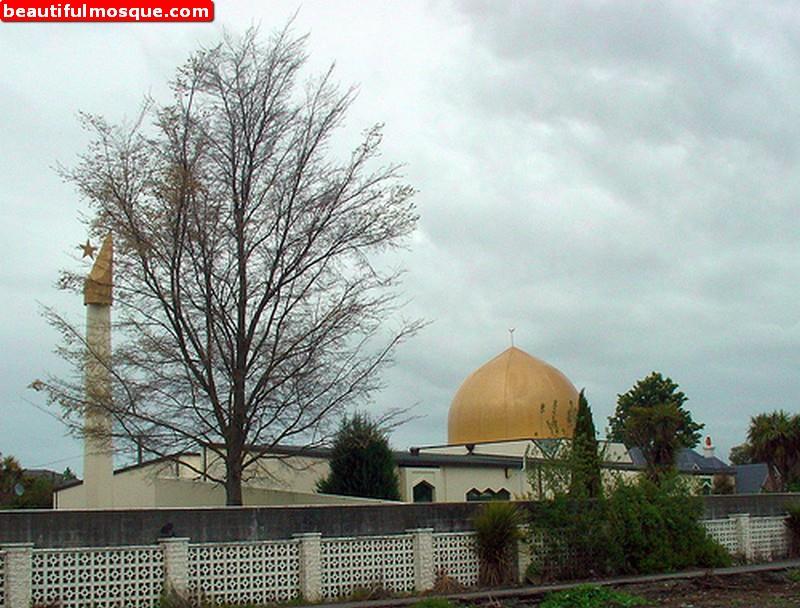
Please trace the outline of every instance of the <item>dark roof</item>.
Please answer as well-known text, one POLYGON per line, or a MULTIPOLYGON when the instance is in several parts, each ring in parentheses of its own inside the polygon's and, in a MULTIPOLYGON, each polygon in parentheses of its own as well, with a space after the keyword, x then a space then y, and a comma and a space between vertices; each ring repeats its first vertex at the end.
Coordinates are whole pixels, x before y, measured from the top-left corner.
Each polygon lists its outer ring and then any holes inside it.
POLYGON ((761 493, 768 480, 768 468, 766 463, 757 463, 755 464, 735 465, 734 468, 736 472, 736 494, 742 494, 761 493))
MULTIPOLYGON (((424 452, 425 447, 413 447, 406 451, 393 451, 395 462, 402 467, 437 467, 445 465, 473 467, 496 467, 521 469, 523 465, 523 457, 472 453, 462 454, 452 454, 424 452)), ((735 474, 734 469, 716 457, 707 458, 690 449, 681 449, 678 454, 678 469, 682 472, 692 474, 714 474, 718 473, 735 474)), ((330 458, 332 452, 331 448, 318 446, 308 447, 285 445, 270 446, 247 446, 251 450, 258 450, 277 456, 302 456, 325 459, 330 458)), ((632 447, 629 451, 633 463, 602 462, 603 468, 623 470, 643 470, 645 462, 640 450, 632 447)), ((528 457, 527 462, 531 464, 540 463, 549 464, 552 460, 528 457)), ((508 441, 524 441, 523 438, 508 441)), ((429 448, 449 446, 429 446, 429 448)), ((484 442, 489 444, 503 442, 484 442)))
POLYGON ((512 443, 524 441, 529 441, 537 443, 543 443, 555 441, 559 441, 563 439, 569 439, 568 437, 554 438, 522 437, 512 439, 492 440, 472 442, 468 442, 456 444, 438 444, 414 447, 409 448, 410 451, 452 447, 456 445, 467 447, 468 446, 492 445, 499 444, 512 443))
MULTIPOLYGON (((415 449, 411 451, 391 451, 398 466, 436 467, 444 465, 450 465, 482 467, 522 468, 522 458, 509 456, 465 454, 419 453, 415 449)), ((303 456, 315 458, 331 458, 332 449, 324 447, 311 447, 307 448, 285 445, 280 445, 269 448, 261 448, 266 452, 280 456, 303 456)))
POLYGON ((521 457, 475 454, 442 454, 418 452, 408 452, 394 451, 393 455, 398 466, 437 467, 443 465, 449 465, 479 467, 506 468, 522 468, 523 459, 521 457))
POLYGON ((57 490, 70 485, 73 485, 73 479, 65 479, 63 473, 59 473, 48 469, 32 469, 28 468, 23 470, 23 477, 31 479, 47 479, 52 485, 53 489, 57 490))
POLYGON ((47 469, 32 469, 28 468, 23 470, 23 476, 34 479, 45 478, 51 481, 56 482, 63 479, 63 474, 47 469))
MULTIPOLYGON (((693 450, 686 448, 681 448, 678 452, 676 458, 676 463, 678 471, 683 473, 712 475, 720 473, 734 475, 735 469, 718 458, 714 457, 706 457, 693 450)), ((645 460, 640 448, 636 447, 631 447, 629 451, 630 456, 636 466, 641 467, 645 466, 645 460)))

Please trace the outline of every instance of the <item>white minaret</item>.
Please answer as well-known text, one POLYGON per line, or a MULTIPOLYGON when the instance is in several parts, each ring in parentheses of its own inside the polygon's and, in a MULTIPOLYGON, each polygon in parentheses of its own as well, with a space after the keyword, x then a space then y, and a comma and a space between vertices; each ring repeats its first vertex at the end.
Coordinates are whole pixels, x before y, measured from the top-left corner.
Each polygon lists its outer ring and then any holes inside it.
POLYGON ((90 508, 113 508, 113 466, 112 419, 107 406, 111 399, 111 320, 113 245, 110 233, 104 241, 90 273, 84 284, 84 303, 86 307, 86 340, 88 351, 85 369, 85 385, 87 404, 84 419, 84 477, 85 507, 90 508))

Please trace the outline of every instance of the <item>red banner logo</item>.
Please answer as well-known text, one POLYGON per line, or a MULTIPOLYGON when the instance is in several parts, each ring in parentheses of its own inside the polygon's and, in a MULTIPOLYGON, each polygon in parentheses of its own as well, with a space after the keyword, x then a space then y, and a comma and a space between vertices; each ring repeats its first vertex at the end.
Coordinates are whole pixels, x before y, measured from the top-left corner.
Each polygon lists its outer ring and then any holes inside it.
POLYGON ((0 0, 0 20, 7 22, 209 22, 214 20, 214 4, 212 0, 166 0, 161 2, 149 0, 105 1, 52 2, 37 0, 0 0))

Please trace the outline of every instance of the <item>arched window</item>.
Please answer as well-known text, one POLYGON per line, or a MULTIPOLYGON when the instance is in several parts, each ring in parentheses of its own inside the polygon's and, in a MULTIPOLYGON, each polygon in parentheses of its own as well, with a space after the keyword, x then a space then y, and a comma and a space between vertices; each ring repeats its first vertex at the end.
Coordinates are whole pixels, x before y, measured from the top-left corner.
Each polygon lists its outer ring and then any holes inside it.
POLYGON ((475 488, 473 488, 467 492, 466 496, 466 500, 469 502, 480 501, 481 499, 482 493, 475 488))
POLYGON ((505 501, 510 500, 511 497, 509 491, 503 488, 496 492, 490 488, 487 488, 481 491, 473 487, 466 495, 466 499, 468 502, 501 500, 505 501))
POLYGON ((434 502, 434 486, 426 481, 422 481, 413 486, 413 502, 417 503, 434 502))
MULTIPOLYGON (((481 501, 490 501, 498 499, 498 495, 492 489, 488 488, 484 489, 482 492, 475 488, 472 488, 466 495, 466 499, 468 502, 481 501)), ((505 492, 502 489, 501 492, 505 492)), ((505 495, 508 495, 507 491, 505 495)))

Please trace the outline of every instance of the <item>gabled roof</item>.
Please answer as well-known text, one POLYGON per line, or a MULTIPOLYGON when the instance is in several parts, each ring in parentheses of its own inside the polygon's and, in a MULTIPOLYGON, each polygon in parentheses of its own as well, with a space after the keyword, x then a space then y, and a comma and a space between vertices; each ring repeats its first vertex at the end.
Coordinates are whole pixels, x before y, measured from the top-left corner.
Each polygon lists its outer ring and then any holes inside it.
MULTIPOLYGON (((691 449, 687 448, 681 448, 676 455, 676 464, 678 471, 682 473, 706 475, 721 474, 726 474, 731 475, 735 474, 735 469, 718 458, 714 457, 706 457, 691 449)), ((642 467, 646 464, 645 459, 640 448, 633 447, 628 450, 634 464, 638 467, 642 467)))
POLYGON ((763 491, 765 485, 768 481, 769 473, 768 468, 766 463, 756 463, 754 464, 736 465, 733 467, 736 472, 736 494, 742 494, 759 493, 763 491))

